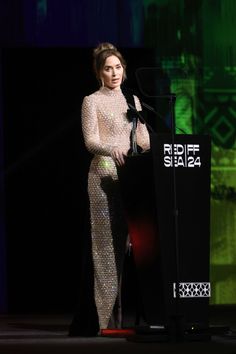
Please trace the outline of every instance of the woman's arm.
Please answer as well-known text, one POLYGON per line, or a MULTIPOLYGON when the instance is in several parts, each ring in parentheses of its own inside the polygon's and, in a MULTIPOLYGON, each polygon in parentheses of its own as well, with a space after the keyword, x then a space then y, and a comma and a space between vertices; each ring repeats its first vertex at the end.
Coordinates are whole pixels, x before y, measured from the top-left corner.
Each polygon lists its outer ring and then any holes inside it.
POLYGON ((105 143, 101 143, 100 139, 98 119, 97 115, 96 104, 92 96, 86 96, 83 101, 82 106, 82 129, 85 143, 87 150, 93 154, 98 155, 111 156, 112 151, 115 147, 105 143))
MULTIPOLYGON (((147 150, 150 149, 150 140, 149 133, 145 124, 141 123, 138 119, 137 129, 136 134, 137 132, 137 143, 143 150, 147 150)), ((136 109, 139 111, 143 110, 142 109, 139 99, 135 96, 134 95, 136 109)))

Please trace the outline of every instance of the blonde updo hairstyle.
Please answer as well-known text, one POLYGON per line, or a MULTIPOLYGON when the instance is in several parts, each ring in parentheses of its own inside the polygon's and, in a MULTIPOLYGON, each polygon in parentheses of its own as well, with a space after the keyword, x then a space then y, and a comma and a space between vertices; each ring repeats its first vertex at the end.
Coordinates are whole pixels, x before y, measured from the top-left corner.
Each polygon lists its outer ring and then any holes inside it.
POLYGON ((122 83, 126 78, 126 63, 121 53, 119 52, 115 46, 110 43, 105 42, 107 43, 102 43, 97 46, 93 51, 93 66, 96 77, 100 84, 101 86, 101 79, 100 75, 103 68, 105 64, 106 59, 111 56, 116 56, 120 61, 124 71, 123 70, 123 74, 122 83))

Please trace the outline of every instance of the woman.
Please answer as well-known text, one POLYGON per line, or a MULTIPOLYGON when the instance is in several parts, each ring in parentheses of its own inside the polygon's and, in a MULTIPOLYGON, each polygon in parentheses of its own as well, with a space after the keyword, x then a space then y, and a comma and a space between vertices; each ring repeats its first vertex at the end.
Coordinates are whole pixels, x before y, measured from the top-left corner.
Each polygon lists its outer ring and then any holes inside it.
MULTIPOLYGON (((126 64, 120 52, 111 43, 101 43, 94 51, 94 68, 96 76, 100 84, 100 89, 92 94, 84 98, 82 106, 82 126, 85 144, 87 148, 94 156, 91 162, 88 178, 88 190, 89 196, 93 262, 94 270, 94 296, 99 322, 99 328, 103 329, 118 325, 112 321, 114 312, 117 306, 117 300, 127 239, 127 227, 124 219, 117 175, 117 165, 122 166, 130 148, 130 137, 132 125, 127 116, 128 105, 126 99, 121 90, 121 85, 126 77, 126 64)), ((149 149, 149 135, 145 125, 138 122, 137 127, 137 144, 144 149, 149 149)), ((138 98, 134 97, 136 109, 141 111, 141 106, 138 98)))

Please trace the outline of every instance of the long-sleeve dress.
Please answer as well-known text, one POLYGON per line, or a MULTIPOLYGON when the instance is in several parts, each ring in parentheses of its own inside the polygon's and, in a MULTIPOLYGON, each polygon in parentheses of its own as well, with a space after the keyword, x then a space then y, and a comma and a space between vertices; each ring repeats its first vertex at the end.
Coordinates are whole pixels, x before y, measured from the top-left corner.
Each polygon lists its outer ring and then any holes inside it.
MULTIPOLYGON (((122 271, 122 264, 124 257, 126 241, 128 232, 123 213, 121 197, 119 191, 119 185, 116 166, 114 161, 111 157, 112 150, 116 147, 121 147, 128 150, 130 147, 130 136, 132 125, 128 120, 126 114, 128 107, 126 100, 121 90, 111 90, 102 86, 99 90, 84 98, 82 106, 82 127, 86 147, 94 156, 91 162, 88 179, 88 190, 90 205, 90 214, 92 245, 92 253, 94 268, 94 294, 96 306, 98 314, 100 329, 107 328, 109 323, 116 300, 118 292, 120 275, 122 271)), ((149 135, 145 125, 138 122, 137 129, 137 142, 144 150, 149 149, 149 135)), ((141 110, 140 102, 137 97, 134 97, 137 110, 141 110)))

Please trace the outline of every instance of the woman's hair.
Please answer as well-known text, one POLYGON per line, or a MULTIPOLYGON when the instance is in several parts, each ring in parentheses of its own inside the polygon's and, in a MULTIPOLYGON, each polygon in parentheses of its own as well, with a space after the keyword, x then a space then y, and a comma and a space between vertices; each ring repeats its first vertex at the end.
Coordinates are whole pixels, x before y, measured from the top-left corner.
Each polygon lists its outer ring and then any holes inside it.
POLYGON ((93 66, 95 73, 96 76, 99 82, 101 82, 100 75, 100 73, 104 66, 107 58, 113 55, 117 57, 119 59, 124 70, 123 77, 123 82, 126 78, 126 63, 122 55, 117 49, 115 46, 110 43, 100 43, 93 51, 93 56, 94 60, 93 62, 93 66))

